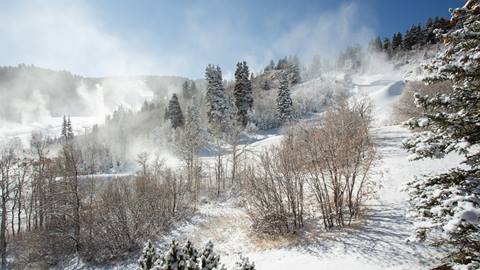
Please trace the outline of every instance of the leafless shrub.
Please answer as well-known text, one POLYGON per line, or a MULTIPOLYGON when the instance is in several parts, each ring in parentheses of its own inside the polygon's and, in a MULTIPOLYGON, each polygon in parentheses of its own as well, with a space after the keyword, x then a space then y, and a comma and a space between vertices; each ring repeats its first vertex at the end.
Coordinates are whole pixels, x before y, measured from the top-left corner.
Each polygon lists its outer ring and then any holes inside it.
POLYGON ((254 224, 254 228, 259 231, 265 233, 283 233, 294 232, 303 226, 304 220, 304 183, 305 179, 302 175, 299 153, 295 148, 294 135, 289 134, 280 146, 274 146, 260 155, 258 165, 247 173, 247 187, 249 195, 249 212, 254 224))
POLYGON ((370 107, 366 101, 359 101, 348 104, 344 100, 328 109, 318 126, 307 126, 302 128, 299 148, 304 154, 305 163, 303 168, 307 174, 307 181, 316 198, 325 228, 328 229, 333 227, 349 225, 354 218, 358 217, 362 203, 374 193, 375 183, 370 181, 369 173, 377 157, 376 150, 369 133, 370 117, 370 107))
POLYGON ((306 193, 312 193, 316 200, 316 213, 320 213, 325 228, 329 229, 336 226, 342 227, 350 224, 353 219, 359 217, 362 203, 374 193, 376 187, 374 182, 368 177, 377 157, 376 150, 369 133, 369 128, 371 119, 369 103, 364 100, 356 101, 349 103, 345 100, 341 100, 326 111, 318 125, 314 126, 303 124, 290 128, 285 135, 285 139, 280 146, 271 148, 260 155, 258 166, 251 168, 248 177, 248 204, 250 215, 256 229, 262 232, 271 233, 284 233, 297 230, 303 226, 305 213, 304 206, 304 198, 306 193))

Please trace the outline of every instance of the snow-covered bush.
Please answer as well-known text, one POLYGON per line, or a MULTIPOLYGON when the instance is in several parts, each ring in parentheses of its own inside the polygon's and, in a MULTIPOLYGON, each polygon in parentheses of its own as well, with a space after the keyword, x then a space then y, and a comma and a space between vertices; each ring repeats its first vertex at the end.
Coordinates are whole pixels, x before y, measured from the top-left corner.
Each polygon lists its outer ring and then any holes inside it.
POLYGON ((140 257, 138 261, 141 270, 148 270, 152 268, 154 264, 157 259, 157 256, 156 251, 152 244, 150 240, 148 240, 143 249, 140 257))
POLYGON ((446 43, 446 50, 438 55, 436 59, 425 68, 432 73, 425 81, 429 83, 447 80, 453 82, 453 91, 431 97, 416 95, 416 103, 427 111, 422 117, 409 120, 408 124, 413 128, 429 129, 415 134, 403 143, 411 153, 413 159, 430 158, 442 158, 446 153, 455 152, 466 155, 463 166, 444 174, 410 182, 408 186, 412 215, 417 218, 415 239, 422 240, 431 239, 436 243, 449 248, 450 252, 445 265, 454 269, 479 269, 480 264, 480 132, 480 5, 477 0, 469 0, 463 7, 452 10, 451 29, 445 33, 437 32, 439 37, 446 43))
POLYGON ((236 262, 235 266, 235 270, 254 270, 255 268, 255 266, 253 262, 250 262, 248 258, 246 257, 241 256, 240 259, 240 261, 236 262))
MULTIPOLYGON (((139 262, 140 270, 226 270, 225 266, 220 263, 220 256, 213 251, 213 245, 211 241, 207 242, 204 248, 199 252, 190 241, 187 241, 183 247, 179 248, 177 241, 172 241, 167 251, 163 253, 156 251, 149 240, 145 245, 145 246, 138 261, 139 262)), ((234 270, 255 270, 254 263, 250 262, 248 258, 241 256, 239 261, 235 263, 234 270)))

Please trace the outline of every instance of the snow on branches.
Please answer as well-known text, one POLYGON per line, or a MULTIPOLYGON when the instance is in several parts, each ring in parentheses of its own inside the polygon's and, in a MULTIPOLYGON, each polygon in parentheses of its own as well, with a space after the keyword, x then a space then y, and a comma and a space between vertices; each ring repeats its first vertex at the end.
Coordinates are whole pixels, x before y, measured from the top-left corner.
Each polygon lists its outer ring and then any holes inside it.
POLYGON ((409 193, 412 216, 417 217, 415 239, 423 241, 430 237, 437 243, 449 246, 451 251, 445 262, 454 269, 479 269, 480 265, 480 143, 480 6, 477 0, 469 0, 463 7, 452 10, 451 28, 447 32, 436 31, 438 37, 446 43, 446 49, 438 55, 433 62, 424 67, 431 73, 425 81, 429 84, 439 81, 450 80, 453 85, 452 91, 434 96, 422 96, 416 93, 415 100, 417 106, 424 108, 426 112, 422 117, 409 119, 407 123, 411 128, 423 130, 404 141, 404 146, 411 154, 410 159, 433 158, 441 158, 452 151, 466 156, 461 168, 454 169, 447 173, 415 180, 406 185, 409 193))

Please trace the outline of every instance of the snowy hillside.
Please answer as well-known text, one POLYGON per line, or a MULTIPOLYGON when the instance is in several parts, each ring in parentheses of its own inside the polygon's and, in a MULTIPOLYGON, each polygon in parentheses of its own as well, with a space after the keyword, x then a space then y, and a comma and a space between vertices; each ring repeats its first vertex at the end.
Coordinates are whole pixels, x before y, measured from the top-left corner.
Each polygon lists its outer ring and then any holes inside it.
MULTIPOLYGON (((233 195, 219 201, 203 202, 195 215, 155 242, 156 247, 164 248, 174 239, 182 241, 187 239, 200 246, 212 239, 224 263, 231 268, 241 253, 254 261, 258 269, 287 270, 298 268, 331 270, 348 269, 369 270, 400 269, 427 269, 435 264, 444 254, 444 250, 406 241, 413 229, 413 220, 407 217, 407 195, 403 190, 405 183, 424 174, 445 172, 463 159, 453 154, 441 160, 408 161, 406 152, 402 147, 402 141, 410 136, 411 132, 406 127, 389 125, 392 109, 403 89, 404 78, 375 74, 357 76, 352 79, 350 91, 357 97, 368 96, 372 102, 375 127, 372 132, 381 158, 374 170, 373 177, 381 186, 376 198, 369 200, 364 219, 351 227, 340 231, 325 232, 319 224, 311 223, 297 236, 287 237, 283 239, 258 237, 251 230, 251 222, 246 211, 241 197, 233 195)), ((273 145, 279 144, 283 135, 281 134, 259 135, 245 145, 254 155, 273 145)), ((305 93, 320 85, 323 79, 317 79, 303 83, 295 89, 295 94, 305 93)), ((58 269, 90 269, 90 267, 75 259, 58 267, 58 269)), ((133 260, 97 269, 136 269, 137 262, 133 260)), ((202 157, 203 162, 214 163, 214 157, 202 157)), ((308 119, 309 123, 315 124, 316 119, 308 119)))

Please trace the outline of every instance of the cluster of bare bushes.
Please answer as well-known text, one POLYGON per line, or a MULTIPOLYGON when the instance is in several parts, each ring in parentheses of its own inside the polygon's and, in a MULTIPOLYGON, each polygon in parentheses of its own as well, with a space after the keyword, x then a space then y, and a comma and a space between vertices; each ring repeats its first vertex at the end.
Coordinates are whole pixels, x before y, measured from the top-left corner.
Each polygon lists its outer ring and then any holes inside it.
POLYGON ((432 97, 450 92, 452 89, 452 83, 448 81, 444 81, 438 82, 431 84, 426 84, 420 81, 411 81, 407 82, 398 102, 394 109, 395 115, 393 120, 400 123, 405 121, 413 117, 417 117, 421 116, 425 113, 429 113, 422 107, 418 107, 415 103, 415 98, 414 96, 416 92, 422 96, 428 95, 428 96, 432 97))
POLYGON ((88 173, 88 169, 82 165, 85 154, 72 142, 65 142, 58 154, 51 155, 42 136, 33 137, 29 155, 26 155, 19 144, 10 144, 2 147, 0 158, 0 184, 2 216, 0 224, 0 248, 3 268, 7 267, 7 255, 14 258, 10 266, 17 268, 33 267, 39 268, 51 266, 69 255, 77 254, 87 261, 98 263, 126 256, 132 251, 137 250, 144 240, 154 237, 170 228, 173 222, 191 212, 190 200, 194 195, 187 188, 181 173, 167 169, 159 159, 149 161, 142 159, 143 170, 135 175, 121 177, 100 179, 88 173))
POLYGON ((319 213, 325 229, 346 226, 361 215, 363 203, 376 192, 376 183, 369 177, 377 156, 376 149, 370 134, 370 108, 368 102, 363 100, 350 103, 344 100, 338 102, 326 111, 317 125, 301 124, 292 127, 286 132, 284 140, 280 145, 271 148, 260 155, 258 165, 251 168, 247 177, 248 181, 247 189, 249 194, 248 203, 249 211, 255 228, 261 232, 272 233, 281 233, 294 232, 303 227, 306 213, 305 204, 308 198, 314 198, 315 204, 313 216, 319 213))

